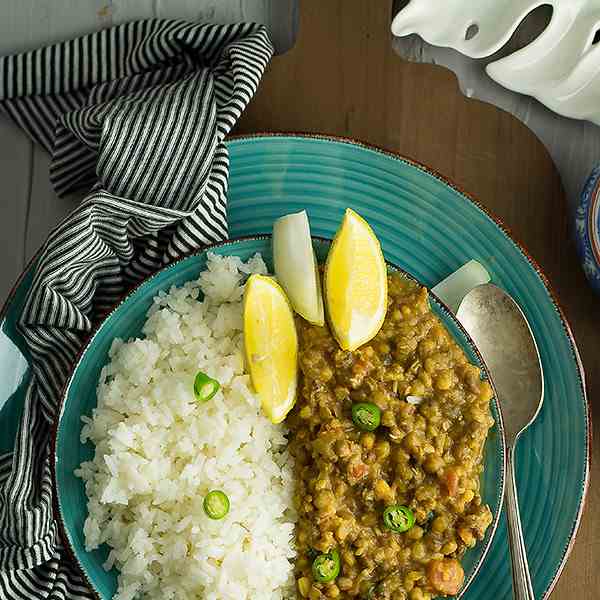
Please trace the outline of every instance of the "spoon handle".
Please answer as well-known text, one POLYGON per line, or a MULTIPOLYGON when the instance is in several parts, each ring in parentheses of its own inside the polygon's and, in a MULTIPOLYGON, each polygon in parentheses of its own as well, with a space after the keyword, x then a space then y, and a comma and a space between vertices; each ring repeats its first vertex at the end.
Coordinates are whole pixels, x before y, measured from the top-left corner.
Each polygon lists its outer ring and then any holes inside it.
POLYGON ((529 570, 521 523, 514 468, 515 448, 512 444, 507 449, 507 461, 506 466, 507 482, 505 504, 507 513, 509 541, 512 565, 513 595, 514 600, 535 600, 529 570))

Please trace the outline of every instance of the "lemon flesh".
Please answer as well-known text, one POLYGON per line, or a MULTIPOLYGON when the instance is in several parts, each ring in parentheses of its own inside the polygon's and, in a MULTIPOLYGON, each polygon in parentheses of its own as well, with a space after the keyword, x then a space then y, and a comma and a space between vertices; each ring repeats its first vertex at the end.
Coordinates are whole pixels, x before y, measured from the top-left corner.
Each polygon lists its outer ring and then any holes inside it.
POLYGON ((329 320, 332 332, 343 350, 352 351, 369 341, 377 334, 383 323, 387 308, 387 269, 379 241, 366 221, 351 209, 347 209, 341 225, 336 234, 327 258, 324 281, 325 301, 329 320))
POLYGON ((313 249, 309 223, 306 211, 287 215, 276 220, 273 226, 273 250, 274 268, 277 279, 285 291, 295 311, 310 323, 320 326, 324 326, 324 311, 319 273, 315 254, 313 249))
POLYGON ((297 385, 297 375, 298 343, 293 311, 283 289, 270 277, 254 274, 249 278, 244 291, 243 312, 244 346, 246 361, 253 386, 260 400, 263 412, 274 423, 281 423, 295 404, 297 385))

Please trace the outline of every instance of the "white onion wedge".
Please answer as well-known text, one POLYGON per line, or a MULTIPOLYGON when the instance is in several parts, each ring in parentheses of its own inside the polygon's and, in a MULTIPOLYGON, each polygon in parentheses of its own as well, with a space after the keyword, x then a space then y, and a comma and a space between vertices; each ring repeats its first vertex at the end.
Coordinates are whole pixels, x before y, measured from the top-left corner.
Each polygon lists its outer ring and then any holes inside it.
POLYGON ((461 302, 467 293, 477 286, 490 282, 491 278, 486 269, 477 260, 471 260, 434 287, 430 290, 447 305, 453 313, 456 313, 461 302))
POLYGON ((423 399, 423 398, 419 396, 409 395, 406 398, 407 403, 413 405, 418 405, 422 403, 423 399))
POLYGON ((287 215, 276 220, 273 226, 273 253, 275 274, 279 283, 286 293, 294 310, 312 324, 324 326, 324 310, 320 280, 316 258, 312 244, 308 219, 306 211, 287 215))

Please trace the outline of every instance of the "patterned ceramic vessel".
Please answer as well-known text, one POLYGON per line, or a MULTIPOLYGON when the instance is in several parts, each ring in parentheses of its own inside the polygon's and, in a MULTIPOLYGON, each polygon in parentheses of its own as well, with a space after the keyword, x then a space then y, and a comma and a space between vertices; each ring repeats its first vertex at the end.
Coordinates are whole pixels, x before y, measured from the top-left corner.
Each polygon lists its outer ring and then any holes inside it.
POLYGON ((591 174, 584 187, 576 213, 575 220, 576 244, 584 271, 590 283, 595 291, 600 295, 600 167, 596 167, 591 174))

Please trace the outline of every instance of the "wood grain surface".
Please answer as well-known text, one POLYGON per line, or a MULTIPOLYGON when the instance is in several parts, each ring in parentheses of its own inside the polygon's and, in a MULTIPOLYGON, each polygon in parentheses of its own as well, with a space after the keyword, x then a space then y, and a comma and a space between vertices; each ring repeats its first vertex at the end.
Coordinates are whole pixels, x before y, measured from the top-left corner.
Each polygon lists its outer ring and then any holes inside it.
MULTIPOLYGON (((453 73, 441 67, 404 62, 392 49, 390 26, 392 0, 300 0, 298 35, 293 49, 273 59, 258 94, 237 128, 237 133, 268 131, 299 131, 327 133, 360 139, 409 156, 447 175, 501 218, 542 266, 553 285, 575 332, 588 377, 588 392, 593 407, 600 410, 600 298, 593 296, 580 268, 570 236, 570 217, 560 179, 544 146, 527 127, 511 115, 492 106, 463 97, 453 73)), ((224 22, 250 18, 269 24, 281 52, 292 44, 296 23, 295 0, 140 0, 56 0, 52 3, 35 0, 2 0, 0 7, 0 54, 18 51, 134 18, 153 16, 213 19, 224 22)), ((47 176, 48 158, 7 121, 0 118, 0 180, 2 184, 2 204, 0 224, 0 303, 26 261, 41 244, 51 227, 72 207, 77 198, 57 199, 50 188, 47 176)), ((600 571, 593 560, 600 556, 600 451, 595 448, 591 485, 578 539, 551 600, 592 600, 600 597, 600 571)))

